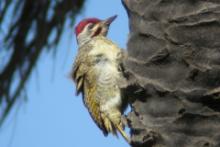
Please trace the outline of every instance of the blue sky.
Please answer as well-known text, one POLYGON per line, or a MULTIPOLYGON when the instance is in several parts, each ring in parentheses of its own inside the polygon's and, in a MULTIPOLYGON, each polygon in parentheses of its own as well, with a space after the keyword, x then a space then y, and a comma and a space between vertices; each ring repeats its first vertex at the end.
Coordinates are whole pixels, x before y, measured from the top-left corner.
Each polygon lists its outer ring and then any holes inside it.
MULTIPOLYGON (((69 76, 71 69, 77 50, 76 39, 74 35, 74 29, 67 26, 59 46, 56 58, 54 60, 52 52, 49 54, 44 53, 41 57, 29 81, 26 89, 28 98, 27 102, 21 101, 12 112, 0 132, 0 147, 87 147, 85 146, 110 147, 117 146, 124 147, 128 147, 127 143, 120 137, 118 139, 109 135, 109 137, 104 137, 101 131, 96 126, 92 120, 83 104, 81 96, 75 97, 75 87, 69 76)), ((122 5, 120 0, 103 1, 99 0, 87 0, 84 11, 77 17, 77 23, 82 19, 86 17, 97 17, 103 19, 118 13, 118 17, 112 24, 108 37, 120 46, 125 49, 128 36, 128 20, 126 12, 122 5)))

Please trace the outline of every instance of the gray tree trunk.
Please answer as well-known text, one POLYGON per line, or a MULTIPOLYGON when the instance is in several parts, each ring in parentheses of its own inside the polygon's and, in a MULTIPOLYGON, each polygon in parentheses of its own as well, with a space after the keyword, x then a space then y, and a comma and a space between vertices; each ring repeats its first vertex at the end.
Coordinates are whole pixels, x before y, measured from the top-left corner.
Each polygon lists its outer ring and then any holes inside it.
POLYGON ((220 50, 220 0, 124 0, 123 2, 128 13, 129 17, 130 34, 127 47, 129 55, 141 62, 129 61, 126 62, 126 69, 135 75, 139 84, 143 87, 143 90, 133 90, 132 112, 128 114, 128 124, 131 129, 132 141, 132 146, 137 147, 220 147, 220 50))

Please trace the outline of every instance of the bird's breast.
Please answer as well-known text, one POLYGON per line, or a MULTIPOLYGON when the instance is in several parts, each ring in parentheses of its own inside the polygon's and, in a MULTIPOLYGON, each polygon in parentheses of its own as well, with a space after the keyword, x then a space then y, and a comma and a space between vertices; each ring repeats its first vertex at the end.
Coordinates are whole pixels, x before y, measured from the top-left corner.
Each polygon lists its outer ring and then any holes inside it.
POLYGON ((110 41, 105 38, 101 37, 97 37, 92 41, 90 42, 92 47, 92 48, 88 53, 88 55, 93 63, 91 68, 89 78, 93 79, 94 80, 95 78, 96 86, 96 90, 95 94, 96 99, 101 101, 102 105, 101 107, 102 111, 106 111, 120 107, 122 100, 120 86, 119 88, 118 82, 122 75, 119 69, 119 60, 121 52, 120 48, 119 48, 114 44, 110 41))
POLYGON ((101 111, 105 112, 109 112, 109 111, 120 107, 122 102, 122 99, 120 89, 118 83, 118 79, 120 78, 120 74, 117 70, 117 68, 113 65, 107 63, 103 66, 99 66, 101 65, 96 66, 100 72, 97 75, 97 83, 98 87, 97 92, 101 101, 102 105, 101 106, 101 111))
POLYGON ((108 84, 109 85, 116 84, 118 77, 119 79, 120 74, 118 70, 117 65, 107 61, 101 61, 95 65, 94 68, 94 69, 97 73, 97 82, 99 82, 99 83, 104 85, 108 84))
POLYGON ((100 59, 105 59, 109 60, 113 62, 117 60, 118 56, 121 52, 120 48, 119 48, 114 44, 105 38, 96 38, 95 40, 91 41, 92 48, 88 54, 91 56, 96 57, 100 59))

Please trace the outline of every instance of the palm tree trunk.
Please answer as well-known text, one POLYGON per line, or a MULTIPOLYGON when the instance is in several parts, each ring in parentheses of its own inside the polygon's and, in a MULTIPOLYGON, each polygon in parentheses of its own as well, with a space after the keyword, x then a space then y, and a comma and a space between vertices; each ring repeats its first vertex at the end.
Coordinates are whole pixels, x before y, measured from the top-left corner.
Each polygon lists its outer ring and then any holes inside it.
POLYGON ((128 13, 130 32, 127 48, 129 56, 130 56, 140 61, 140 63, 131 61, 127 61, 125 65, 127 70, 134 74, 140 85, 144 87, 143 91, 134 98, 131 104, 132 110, 128 116, 129 124, 131 131, 133 147, 207 147, 209 146, 220 147, 220 51, 220 0, 124 0, 123 3, 128 13))

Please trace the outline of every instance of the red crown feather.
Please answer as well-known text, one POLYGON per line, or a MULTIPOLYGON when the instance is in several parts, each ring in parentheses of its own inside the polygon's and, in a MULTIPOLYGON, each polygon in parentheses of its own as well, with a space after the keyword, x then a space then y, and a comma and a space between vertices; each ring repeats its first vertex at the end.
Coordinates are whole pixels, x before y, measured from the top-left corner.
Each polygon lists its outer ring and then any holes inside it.
POLYGON ((75 28, 75 33, 77 37, 80 32, 81 34, 81 32, 88 23, 92 23, 95 24, 101 21, 100 19, 94 18, 89 18, 85 19, 79 22, 77 26, 75 28))

